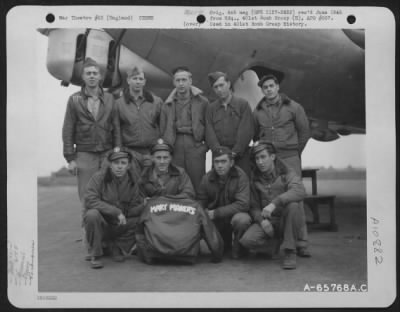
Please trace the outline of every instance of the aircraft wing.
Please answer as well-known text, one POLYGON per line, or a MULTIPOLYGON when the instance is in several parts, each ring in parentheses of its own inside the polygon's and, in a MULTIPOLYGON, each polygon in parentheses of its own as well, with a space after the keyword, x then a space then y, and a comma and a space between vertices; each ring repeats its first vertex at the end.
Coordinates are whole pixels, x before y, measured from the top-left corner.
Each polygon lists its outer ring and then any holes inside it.
POLYGON ((125 72, 134 65, 143 66, 148 82, 148 87, 164 99, 173 88, 171 70, 177 66, 184 65, 190 68, 193 74, 193 84, 203 90, 204 94, 212 100, 214 95, 208 82, 207 74, 213 71, 222 71, 227 73, 233 82, 236 93, 247 99, 253 109, 262 96, 260 90, 255 83, 266 73, 273 73, 282 79, 281 90, 304 107, 310 120, 314 138, 321 141, 329 141, 350 133, 365 133, 365 73, 364 32, 360 30, 320 29, 199 29, 106 29, 102 30, 86 29, 56 29, 40 31, 49 37, 48 70, 56 77, 66 83, 79 84, 79 69, 85 56, 94 57, 104 68, 107 75, 103 85, 112 89, 121 88, 125 82, 125 72), (65 46, 65 41, 71 41, 70 53, 60 61, 60 46, 65 46))

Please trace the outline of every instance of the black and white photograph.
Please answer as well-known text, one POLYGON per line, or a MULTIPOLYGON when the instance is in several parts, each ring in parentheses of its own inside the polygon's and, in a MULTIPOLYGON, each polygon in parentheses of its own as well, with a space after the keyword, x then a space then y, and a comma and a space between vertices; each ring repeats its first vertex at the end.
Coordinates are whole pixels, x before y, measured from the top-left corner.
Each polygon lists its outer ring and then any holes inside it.
POLYGON ((391 305, 395 297, 395 252, 396 240, 395 207, 394 19, 389 10, 381 8, 305 7, 152 7, 70 7, 18 7, 8 14, 7 44, 8 88, 7 112, 8 196, 8 281, 10 302, 17 307, 300 307, 358 307, 391 305), (17 16, 27 17, 27 31, 22 33, 13 28, 17 16), (30 83, 28 91, 20 92, 17 81, 23 71, 30 83), (380 28, 369 21, 372 15, 381 21, 380 28))

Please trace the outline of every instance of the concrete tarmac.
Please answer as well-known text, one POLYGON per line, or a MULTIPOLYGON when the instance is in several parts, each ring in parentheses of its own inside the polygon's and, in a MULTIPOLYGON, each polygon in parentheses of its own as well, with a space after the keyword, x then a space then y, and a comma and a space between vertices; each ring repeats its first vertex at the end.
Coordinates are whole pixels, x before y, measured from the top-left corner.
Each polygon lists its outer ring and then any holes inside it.
MULTIPOLYGON (((352 284, 359 286, 367 283, 366 201, 365 190, 365 181, 340 180, 330 181, 321 180, 318 185, 320 194, 336 194, 336 213, 339 230, 335 232, 309 229, 309 238, 311 258, 297 258, 297 270, 284 270, 280 267, 281 259, 273 260, 264 255, 252 255, 239 260, 233 260, 226 256, 221 263, 215 264, 210 262, 205 248, 195 265, 165 264, 148 265, 140 262, 136 256, 131 256, 122 263, 117 263, 106 257, 103 260, 105 268, 98 270, 91 269, 89 263, 84 260, 85 252, 82 242, 77 242, 81 237, 80 219, 81 209, 78 199, 76 186, 60 186, 38 187, 38 272, 39 276, 38 291, 43 292, 201 292, 243 292, 304 291, 306 285, 315 285, 319 283, 352 284)), ((327 207, 320 206, 321 222, 328 221, 327 207)))

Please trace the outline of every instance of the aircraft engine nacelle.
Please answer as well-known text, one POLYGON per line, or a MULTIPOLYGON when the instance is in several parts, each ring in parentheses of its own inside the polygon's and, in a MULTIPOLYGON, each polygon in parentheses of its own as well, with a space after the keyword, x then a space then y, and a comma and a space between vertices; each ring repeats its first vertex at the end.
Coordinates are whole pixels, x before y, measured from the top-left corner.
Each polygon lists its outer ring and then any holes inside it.
POLYGON ((110 46, 114 40, 106 33, 98 30, 74 29, 55 29, 49 31, 48 38, 47 68, 51 75, 60 80, 66 86, 70 83, 77 85, 81 85, 81 76, 82 66, 85 58, 90 57, 96 61, 100 65, 102 72, 107 74, 108 68, 110 46))
POLYGON ((333 141, 339 138, 339 136, 337 132, 333 130, 328 127, 328 121, 317 120, 315 119, 311 119, 310 122, 311 137, 316 140, 319 141, 324 142, 328 142, 333 141))
POLYGON ((47 68, 50 74, 61 81, 63 85, 67 85, 71 83, 75 85, 81 85, 81 78, 82 66, 85 58, 89 57, 95 60, 100 66, 103 76, 103 87, 108 88, 115 88, 120 87, 125 80, 127 71, 135 65, 139 66, 144 70, 148 83, 155 87, 159 86, 171 81, 170 75, 160 69, 134 53, 125 47, 117 44, 113 38, 107 33, 102 30, 94 29, 52 29, 43 31, 48 37, 47 68))

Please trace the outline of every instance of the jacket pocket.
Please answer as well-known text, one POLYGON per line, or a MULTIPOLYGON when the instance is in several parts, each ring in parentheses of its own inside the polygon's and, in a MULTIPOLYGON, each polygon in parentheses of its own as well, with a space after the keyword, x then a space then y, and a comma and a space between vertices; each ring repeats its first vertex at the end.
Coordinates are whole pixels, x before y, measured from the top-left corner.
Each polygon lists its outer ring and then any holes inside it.
POLYGON ((92 143, 93 139, 92 129, 92 125, 88 124, 78 124, 76 130, 76 144, 88 144, 92 143))

